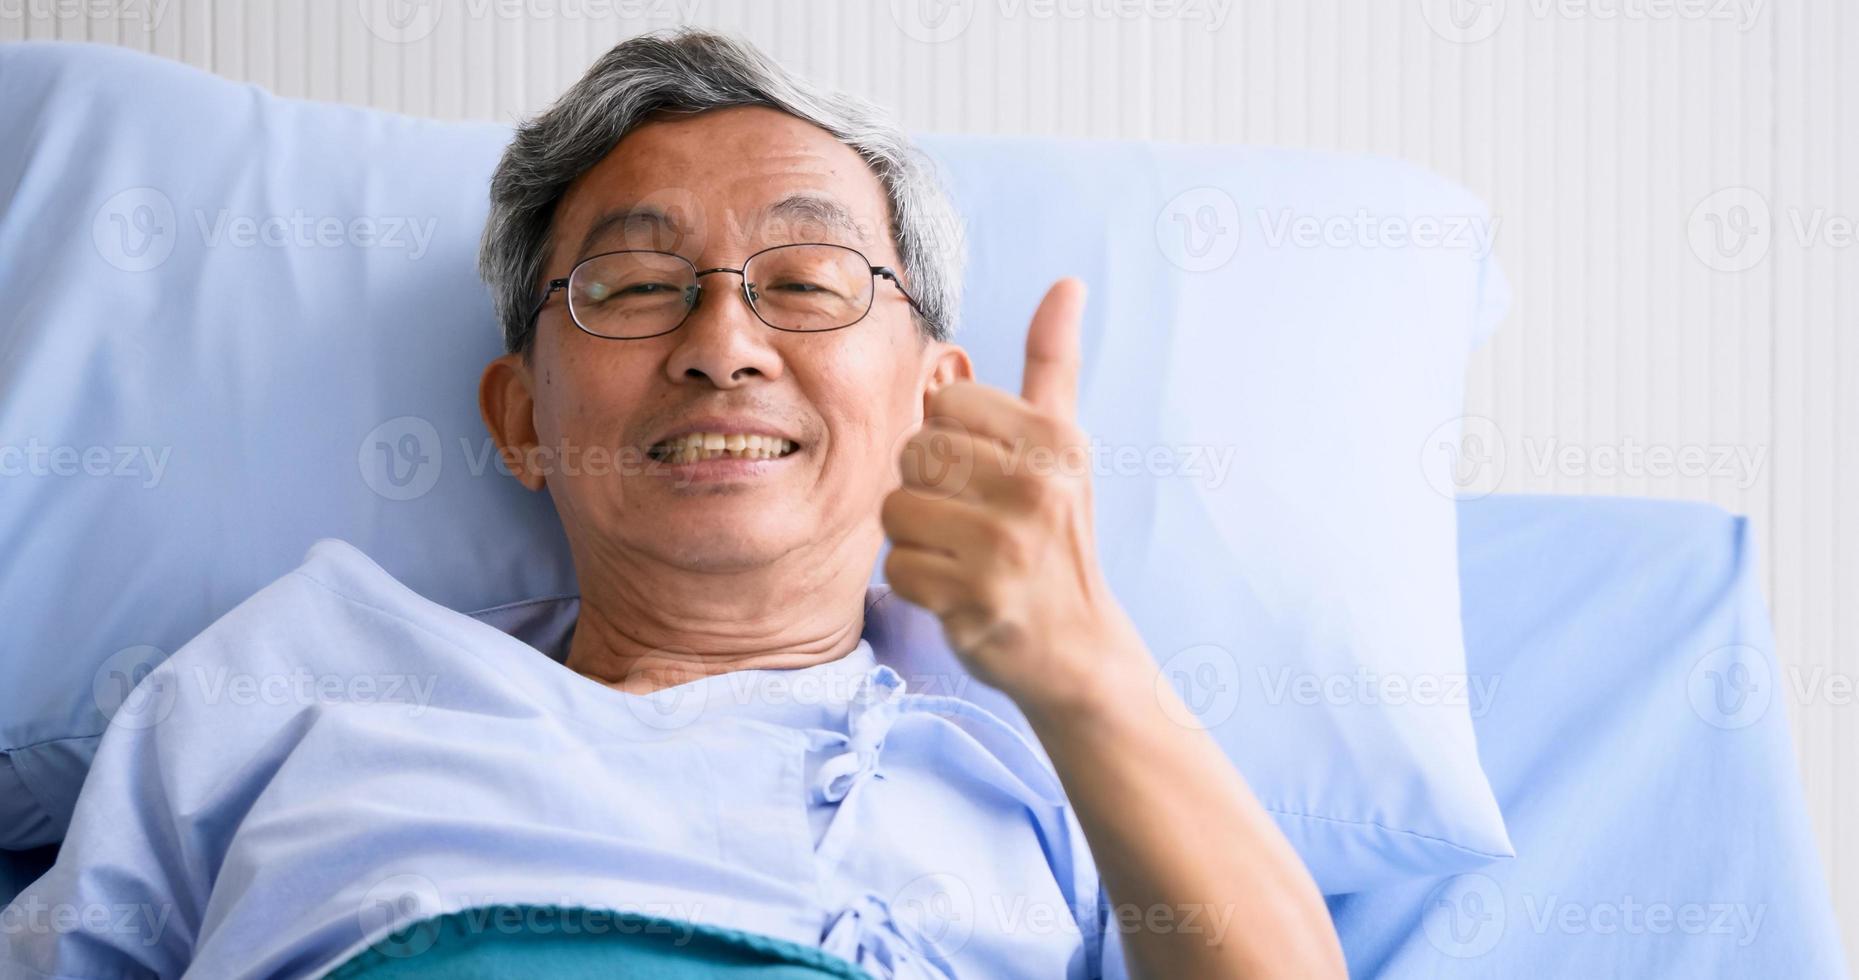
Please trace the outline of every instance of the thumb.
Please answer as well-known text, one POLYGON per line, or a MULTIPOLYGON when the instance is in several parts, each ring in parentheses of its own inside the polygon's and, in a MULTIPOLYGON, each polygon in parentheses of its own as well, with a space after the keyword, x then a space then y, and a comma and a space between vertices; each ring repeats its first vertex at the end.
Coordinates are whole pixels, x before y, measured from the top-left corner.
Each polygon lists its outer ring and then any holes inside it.
POLYGON ((1086 292, 1084 284, 1076 278, 1067 277, 1057 281, 1048 291, 1035 313, 1027 331, 1022 390, 1022 398, 1041 410, 1069 420, 1076 418, 1078 381, 1081 365, 1081 324, 1086 292))

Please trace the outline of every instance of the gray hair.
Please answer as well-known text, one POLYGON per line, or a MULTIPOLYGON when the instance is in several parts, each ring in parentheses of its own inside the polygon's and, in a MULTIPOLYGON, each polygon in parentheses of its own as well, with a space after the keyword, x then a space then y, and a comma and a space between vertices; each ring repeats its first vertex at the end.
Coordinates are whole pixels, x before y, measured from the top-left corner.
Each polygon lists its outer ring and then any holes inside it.
POLYGON ((904 278, 919 306, 918 326, 929 338, 943 340, 952 335, 958 311, 964 251, 960 219, 941 186, 933 166, 883 110, 863 100, 819 88, 791 74, 747 42, 712 32, 683 29, 637 36, 616 45, 544 113, 519 126, 491 181, 489 216, 480 245, 479 272, 490 288, 508 352, 527 352, 534 336, 532 315, 549 249, 555 208, 571 182, 600 162, 623 137, 658 112, 692 113, 733 106, 766 106, 816 125, 856 151, 879 179, 888 199, 893 238, 904 278))

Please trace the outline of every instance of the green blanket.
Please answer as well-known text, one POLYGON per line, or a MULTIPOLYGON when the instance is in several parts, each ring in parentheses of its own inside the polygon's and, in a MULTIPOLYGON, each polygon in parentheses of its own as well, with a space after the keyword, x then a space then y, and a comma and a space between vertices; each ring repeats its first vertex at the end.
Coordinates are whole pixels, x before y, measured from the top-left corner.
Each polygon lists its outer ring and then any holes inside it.
POLYGON ((503 978, 693 978, 751 976, 781 980, 869 980, 868 975, 853 964, 820 950, 757 934, 627 912, 546 906, 500 905, 459 911, 413 923, 375 944, 327 975, 332 980, 496 980, 503 978))

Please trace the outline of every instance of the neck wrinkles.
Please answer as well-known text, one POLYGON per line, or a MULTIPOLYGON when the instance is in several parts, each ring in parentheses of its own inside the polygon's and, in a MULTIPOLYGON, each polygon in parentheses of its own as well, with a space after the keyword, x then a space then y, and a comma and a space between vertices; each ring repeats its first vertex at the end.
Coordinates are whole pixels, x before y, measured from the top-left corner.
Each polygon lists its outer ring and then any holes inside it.
POLYGON ((692 571, 620 553, 597 553, 575 563, 582 590, 580 610, 566 664, 572 670, 623 692, 644 693, 737 670, 799 669, 839 659, 857 647, 863 628, 864 601, 876 547, 862 547, 861 535, 848 535, 823 554, 789 554, 767 567, 727 573, 692 571))

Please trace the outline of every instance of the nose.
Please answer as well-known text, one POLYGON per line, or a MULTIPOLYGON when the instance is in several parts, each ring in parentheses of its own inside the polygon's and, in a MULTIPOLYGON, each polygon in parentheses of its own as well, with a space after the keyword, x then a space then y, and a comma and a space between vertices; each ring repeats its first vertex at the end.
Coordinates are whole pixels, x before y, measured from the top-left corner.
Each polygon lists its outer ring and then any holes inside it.
POLYGON ((671 383, 706 383, 720 389, 736 388, 755 378, 773 380, 780 377, 783 366, 779 352, 772 343, 774 331, 761 322, 750 307, 737 274, 724 271, 710 273, 699 300, 681 327, 672 335, 677 342, 664 366, 671 383))

